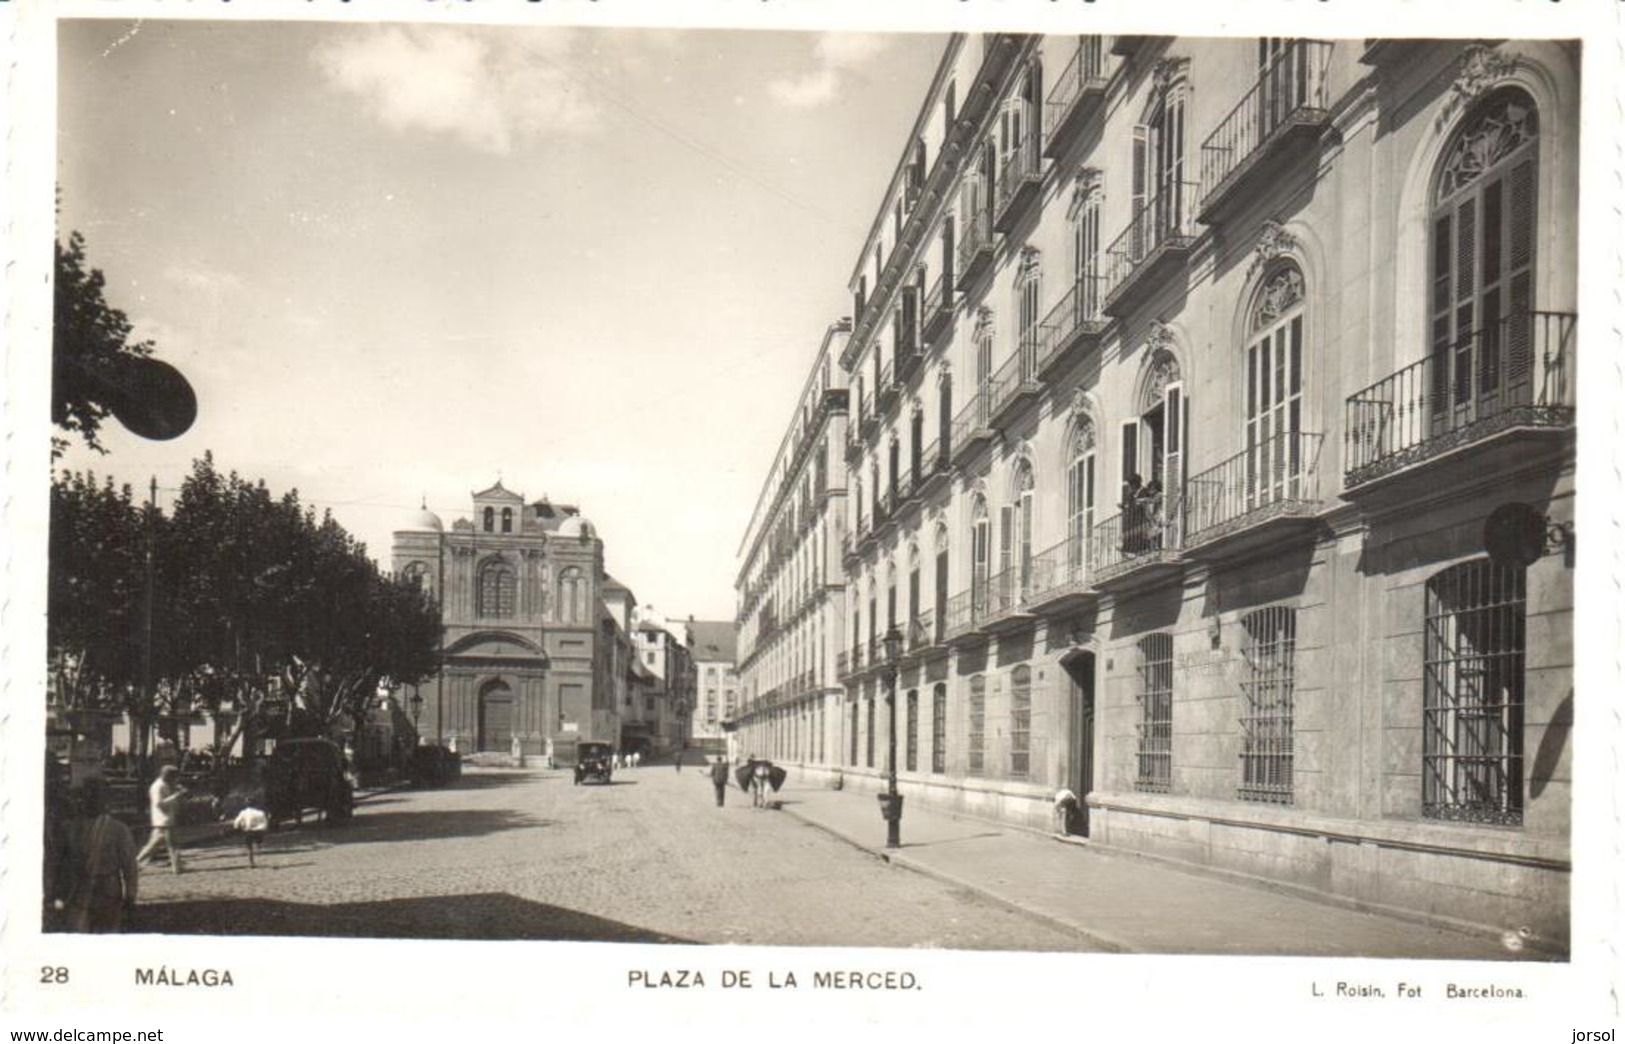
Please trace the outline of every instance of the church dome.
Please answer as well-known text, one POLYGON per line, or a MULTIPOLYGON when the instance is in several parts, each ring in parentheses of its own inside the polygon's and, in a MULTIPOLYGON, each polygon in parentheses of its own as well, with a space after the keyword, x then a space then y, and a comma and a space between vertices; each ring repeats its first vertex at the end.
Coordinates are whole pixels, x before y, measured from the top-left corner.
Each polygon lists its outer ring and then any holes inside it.
POLYGON ((398 531, 407 532, 443 532, 443 525, 441 519, 433 512, 429 510, 425 506, 405 525, 398 531))
POLYGON ((589 521, 578 515, 574 515, 565 519, 560 525, 557 531, 560 536, 588 539, 593 536, 593 527, 589 521))

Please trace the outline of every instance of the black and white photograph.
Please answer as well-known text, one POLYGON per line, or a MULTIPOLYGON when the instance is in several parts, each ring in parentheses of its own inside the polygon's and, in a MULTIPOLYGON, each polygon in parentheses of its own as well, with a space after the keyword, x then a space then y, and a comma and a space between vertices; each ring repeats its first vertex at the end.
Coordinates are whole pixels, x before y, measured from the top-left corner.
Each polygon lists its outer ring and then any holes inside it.
MULTIPOLYGON (((42 119, 40 164, 14 180, 41 233, 7 243, 44 277, 38 324, 7 361, 9 589, 35 611, 6 613, 8 933, 28 939, 29 1009, 92 988, 66 954, 106 965, 124 1004, 233 1005, 271 954, 312 955, 317 982, 341 953, 457 967, 440 1018, 497 993, 517 1017, 510 967, 481 982, 483 958, 558 969, 620 1006, 783 990, 812 1013, 821 994, 892 1019, 1001 999, 976 970, 1006 967, 1023 1005, 1073 1020, 1128 978, 1140 1003, 1181 1006, 1146 978, 1212 969, 1327 1021, 1523 1026, 1565 1043, 1620 1024, 1618 983, 1617 510, 1590 476, 1615 466, 1617 366, 1618 345, 1618 241, 1587 224, 1617 185, 1617 45, 1573 8, 1511 34, 1434 21, 1277 19, 1265 36, 1193 16, 1155 36, 1102 9, 794 23, 709 7, 710 16, 466 2, 398 17, 376 4, 65 6, 28 37, 46 55, 54 98, 8 100, 13 128, 42 119)), ((382 965, 379 990, 420 990, 382 965)))

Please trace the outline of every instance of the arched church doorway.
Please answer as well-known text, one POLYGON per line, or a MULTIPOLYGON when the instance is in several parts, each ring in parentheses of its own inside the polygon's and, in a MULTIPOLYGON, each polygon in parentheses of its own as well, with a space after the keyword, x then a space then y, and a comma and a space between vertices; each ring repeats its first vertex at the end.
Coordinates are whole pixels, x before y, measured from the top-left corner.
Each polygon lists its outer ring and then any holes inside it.
POLYGON ((511 744, 513 725, 513 694, 508 684, 500 678, 484 683, 479 692, 479 723, 478 750, 508 753, 511 744))

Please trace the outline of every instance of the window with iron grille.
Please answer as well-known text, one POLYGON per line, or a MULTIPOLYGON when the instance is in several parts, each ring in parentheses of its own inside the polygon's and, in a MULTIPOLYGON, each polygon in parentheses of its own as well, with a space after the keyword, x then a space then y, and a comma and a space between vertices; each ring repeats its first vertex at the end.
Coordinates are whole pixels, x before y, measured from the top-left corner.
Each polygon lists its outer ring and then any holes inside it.
POLYGON ((1031 672, 1029 666, 1021 665, 1013 670, 1011 677, 1010 764, 1010 777, 1016 779, 1026 779, 1030 772, 1031 681, 1031 672))
POLYGON ((1423 815, 1433 818, 1508 825, 1522 824, 1523 788, 1523 728, 1525 661, 1525 575, 1523 569, 1496 566, 1486 559, 1459 564, 1434 576, 1426 585, 1424 685, 1423 815))
POLYGON ((872 694, 866 697, 865 763, 866 767, 873 768, 875 756, 875 700, 872 694))
POLYGON ((978 674, 969 681, 969 723, 967 772, 971 775, 983 775, 985 771, 984 762, 985 714, 985 678, 978 674))
POLYGON ((858 764, 859 740, 859 706, 855 701, 851 704, 849 740, 849 752, 848 763, 855 768, 858 764))
POLYGON ((1295 641, 1295 608, 1273 605, 1250 613, 1241 620, 1246 636, 1243 652, 1245 674, 1242 685, 1246 703, 1241 721, 1243 743, 1240 797, 1249 800, 1289 803, 1293 801, 1293 713, 1295 641))
POLYGON ((947 697, 945 684, 938 682, 933 691, 932 729, 932 773, 943 774, 946 770, 946 709, 947 697))
POLYGON ((1139 660, 1140 710, 1135 787, 1140 790, 1167 792, 1171 783, 1171 736, 1173 657, 1173 638, 1169 633, 1156 633, 1143 637, 1138 644, 1139 660))
POLYGON ((918 706, 919 702, 917 690, 910 690, 907 695, 906 718, 905 770, 909 772, 917 772, 918 748, 918 706))

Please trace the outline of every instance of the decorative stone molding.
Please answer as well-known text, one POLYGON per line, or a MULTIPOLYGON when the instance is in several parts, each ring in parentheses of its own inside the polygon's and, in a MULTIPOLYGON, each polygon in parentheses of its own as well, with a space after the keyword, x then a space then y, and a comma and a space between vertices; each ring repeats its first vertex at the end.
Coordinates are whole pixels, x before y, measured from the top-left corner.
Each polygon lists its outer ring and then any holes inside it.
POLYGON ((945 358, 940 361, 938 371, 937 378, 939 386, 944 383, 952 380, 952 365, 950 360, 945 358))
POLYGON ((1177 57, 1165 57, 1157 61, 1152 68, 1152 80, 1155 92, 1160 95, 1166 93, 1170 88, 1182 75, 1185 68, 1188 63, 1188 59, 1177 57))
POLYGON ((1502 51, 1480 44, 1472 44, 1465 48, 1459 63, 1457 74, 1451 86, 1451 95, 1437 118, 1436 129, 1442 130, 1459 111, 1498 84, 1511 77, 1524 62, 1522 56, 1514 52, 1502 51))
POLYGON ((924 413, 924 408, 922 399, 916 395, 910 399, 910 415, 919 415, 924 413))
POLYGON ((1023 281, 1036 274, 1040 266, 1041 254, 1037 248, 1030 245, 1021 246, 1017 267, 1017 282, 1023 281))
POLYGON ((1298 250, 1300 241, 1279 222, 1273 219, 1267 219, 1263 224, 1259 238, 1254 248, 1254 256, 1248 270, 1249 278, 1261 268, 1274 260, 1291 254, 1298 250))
POLYGON ((1171 354, 1164 353, 1155 360, 1148 374, 1147 392, 1143 406, 1146 410, 1162 401, 1166 388, 1180 378, 1178 363, 1171 354))
POLYGON ((1079 210, 1087 199, 1100 188, 1102 177, 1101 169, 1091 166, 1081 166, 1073 177, 1072 193, 1068 208, 1067 215, 1069 220, 1075 219, 1079 210))
POLYGON ((976 312, 976 317, 973 336, 978 339, 987 336, 991 336, 994 318, 992 309, 986 305, 978 305, 976 312))
POLYGON ((1149 353, 1154 354, 1160 351, 1165 352, 1170 351, 1175 342, 1174 334, 1172 328, 1160 319, 1154 319, 1148 324, 1145 345, 1145 350, 1149 353))

